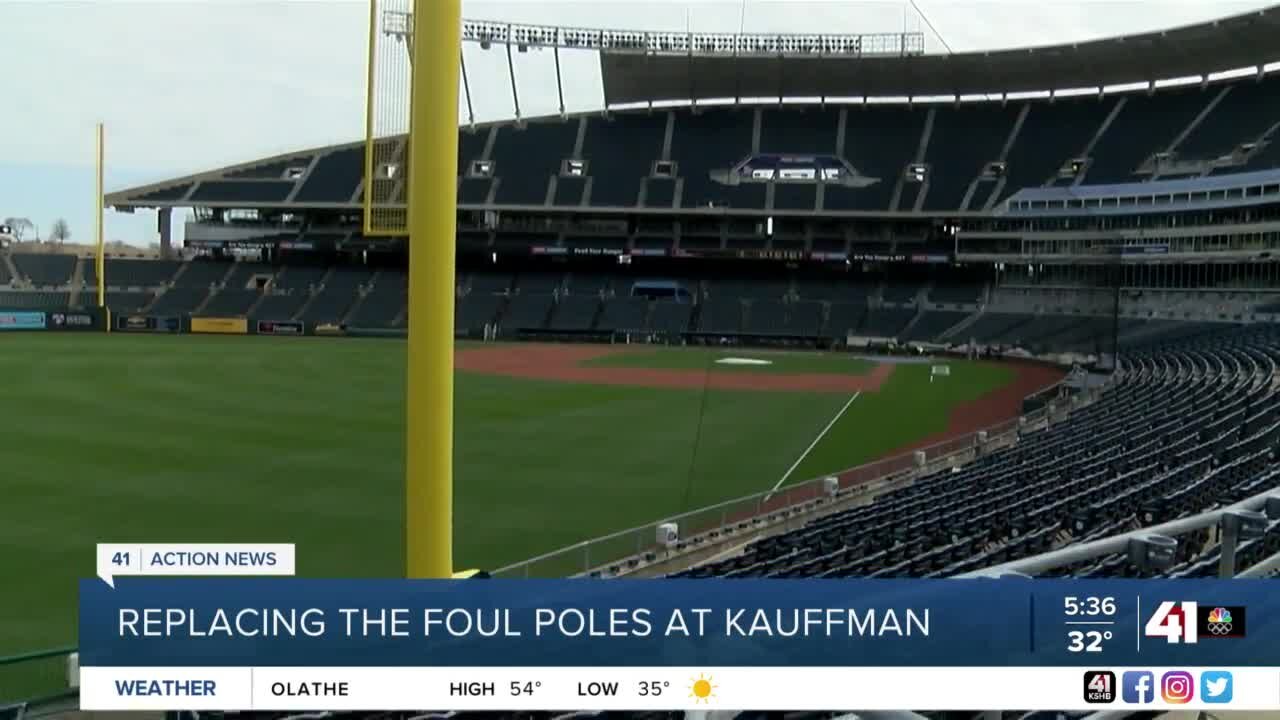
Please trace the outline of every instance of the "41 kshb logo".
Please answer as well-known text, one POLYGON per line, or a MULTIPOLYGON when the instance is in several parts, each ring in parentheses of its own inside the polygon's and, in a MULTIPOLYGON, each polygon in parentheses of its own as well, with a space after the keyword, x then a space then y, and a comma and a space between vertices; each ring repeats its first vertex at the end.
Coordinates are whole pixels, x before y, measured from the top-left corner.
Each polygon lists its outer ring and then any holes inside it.
POLYGON ((1161 603, 1146 624, 1144 634, 1148 637, 1165 638, 1167 642, 1193 644, 1203 639, 1238 639, 1246 637, 1246 606, 1202 605, 1192 601, 1173 602, 1166 601, 1161 603))

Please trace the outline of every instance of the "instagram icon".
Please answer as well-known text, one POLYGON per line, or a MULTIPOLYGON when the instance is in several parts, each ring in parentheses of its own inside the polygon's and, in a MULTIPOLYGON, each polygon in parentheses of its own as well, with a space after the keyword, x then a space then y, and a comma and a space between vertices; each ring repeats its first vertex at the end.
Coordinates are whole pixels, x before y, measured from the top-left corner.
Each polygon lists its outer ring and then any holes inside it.
POLYGON ((1194 697, 1194 684, 1192 675, 1185 671, 1172 671, 1164 674, 1161 683, 1161 692, 1164 701, 1169 704, 1182 704, 1189 703, 1194 697))

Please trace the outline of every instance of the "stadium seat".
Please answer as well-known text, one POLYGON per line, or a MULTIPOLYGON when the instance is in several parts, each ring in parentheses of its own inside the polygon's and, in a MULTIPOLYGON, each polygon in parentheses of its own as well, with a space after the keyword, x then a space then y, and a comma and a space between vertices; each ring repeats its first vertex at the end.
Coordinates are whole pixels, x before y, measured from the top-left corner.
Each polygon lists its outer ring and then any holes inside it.
POLYGON ((662 145, 667 123, 667 113, 648 114, 619 114, 604 118, 593 118, 589 120, 584 140, 583 155, 588 162, 587 173, 593 179, 590 204, 594 206, 609 206, 630 207, 637 204, 642 180, 650 175, 654 163, 661 158, 662 145), (619 138, 625 138, 625 142, 619 142, 619 138))
POLYGON ((0 291, 0 309, 13 310, 63 310, 69 307, 70 294, 66 292, 50 292, 46 291, 34 292, 0 291))
POLYGON ((29 280, 34 286, 41 287, 62 286, 70 283, 76 264, 76 257, 71 255, 57 254, 31 254, 15 253, 11 257, 19 273, 29 280))
MULTIPOLYGON (((879 495, 874 502, 811 520, 801 528, 755 541, 738 554, 678 574, 685 577, 945 577, 1050 550, 1067 534, 1082 542, 1130 528, 1141 508, 1157 503, 1169 517, 1240 499, 1280 480, 1280 466, 1271 447, 1280 428, 1280 395, 1268 384, 1253 381, 1275 372, 1280 330, 1258 325, 1252 328, 1219 330, 1191 340, 1145 346, 1126 357, 1127 372, 1097 400, 1051 426, 1022 435, 1017 443, 977 457, 962 468, 929 472, 909 486, 879 495), (1220 368, 1174 383, 1189 367, 1220 368), (1238 423, 1248 413, 1256 420, 1243 428, 1238 423), (944 536, 930 528, 948 528, 944 536), (896 531, 898 540, 883 540, 896 531)), ((1063 570, 1075 576, 1102 577, 1132 576, 1133 568, 1118 555, 1063 570)), ((1185 577, 1212 575, 1213 545, 1198 553, 1185 546, 1176 573, 1185 577)), ((1280 529, 1273 523, 1262 540, 1241 549, 1257 562, 1280 548, 1280 529)))

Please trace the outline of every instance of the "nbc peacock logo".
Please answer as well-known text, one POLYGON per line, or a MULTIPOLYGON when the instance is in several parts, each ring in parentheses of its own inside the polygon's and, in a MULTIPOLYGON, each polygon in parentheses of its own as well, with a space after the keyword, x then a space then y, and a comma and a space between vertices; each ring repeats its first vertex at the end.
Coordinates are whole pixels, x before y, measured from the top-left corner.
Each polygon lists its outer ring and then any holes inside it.
POLYGON ((1209 605, 1200 608, 1199 616, 1200 634, 1203 639, 1238 639, 1246 636, 1246 608, 1242 606, 1209 605))

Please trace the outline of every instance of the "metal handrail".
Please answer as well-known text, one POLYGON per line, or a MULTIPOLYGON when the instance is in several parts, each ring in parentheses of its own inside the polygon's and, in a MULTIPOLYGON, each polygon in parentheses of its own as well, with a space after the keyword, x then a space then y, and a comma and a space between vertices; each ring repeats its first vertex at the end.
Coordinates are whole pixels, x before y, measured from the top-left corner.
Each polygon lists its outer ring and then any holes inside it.
MULTIPOLYGON (((648 531, 663 523, 677 523, 686 518, 742 505, 780 495, 787 490, 795 490, 810 486, 818 486, 824 478, 817 478, 774 490, 766 490, 677 514, 613 533, 592 538, 505 566, 494 571, 496 575, 592 545, 622 538, 641 532, 648 531)), ((887 465, 896 460, 909 460, 915 452, 927 451, 954 444, 958 441, 967 438, 977 438, 977 431, 967 435, 934 444, 917 450, 888 457, 834 473, 834 477, 881 465, 887 465)), ((896 474, 887 471, 881 478, 896 474)), ((1003 427, 999 425, 992 429, 1003 427)))
POLYGON ((77 652, 77 646, 63 646, 54 648, 30 652, 16 655, 6 656, 0 656, 0 666, 9 665, 67 655, 77 652))
POLYGON ((1236 575, 1237 578, 1263 578, 1280 569, 1280 553, 1276 553, 1263 560, 1251 567, 1236 575))
MULTIPOLYGON (((77 646, 61 646, 53 648, 29 652, 15 655, 0 657, 0 670, 25 663, 70 656, 78 651, 77 646)), ((78 693, 78 689, 69 687, 55 692, 23 698, 4 698, 0 701, 7 702, 17 700, 19 704, 24 705, 29 709, 39 704, 57 701, 72 697, 78 693)))
POLYGON ((1231 505, 1146 528, 1140 529, 1077 545, 1072 545, 1046 553, 961 574, 955 577, 962 578, 993 577, 1005 574, 1018 573, 1032 575, 1063 566, 1103 556, 1125 552, 1131 540, 1142 539, 1157 535, 1174 536, 1217 525, 1224 514, 1238 510, 1255 510, 1264 506, 1269 497, 1280 498, 1280 487, 1269 489, 1231 505))

